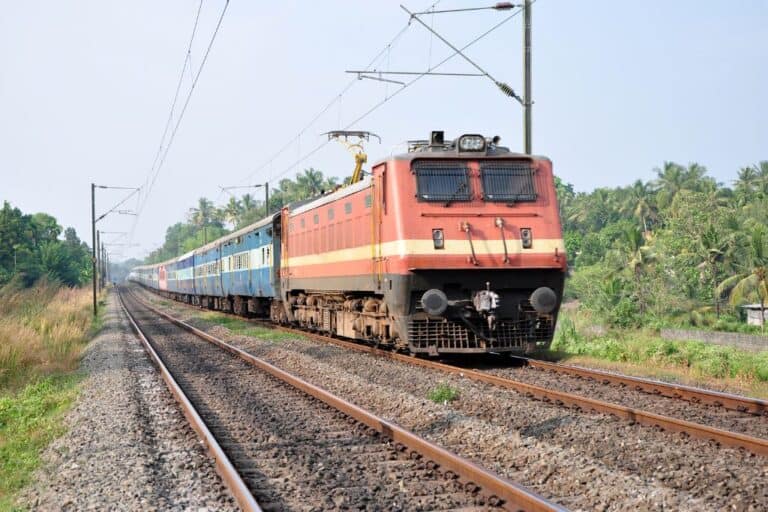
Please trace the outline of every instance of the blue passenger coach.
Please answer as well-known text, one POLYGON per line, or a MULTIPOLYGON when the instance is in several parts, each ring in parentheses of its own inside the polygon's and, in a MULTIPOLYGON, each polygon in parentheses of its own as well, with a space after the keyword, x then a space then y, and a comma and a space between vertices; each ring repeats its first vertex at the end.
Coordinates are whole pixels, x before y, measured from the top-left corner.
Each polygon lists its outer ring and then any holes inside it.
POLYGON ((233 311, 243 314, 248 312, 261 313, 264 305, 262 299, 271 299, 274 295, 273 245, 274 247, 272 216, 226 236, 220 240, 221 246, 222 289, 225 297, 231 298, 233 302, 230 306, 233 311))
POLYGON ((241 314, 253 313, 263 315, 268 314, 271 300, 275 297, 279 282, 279 270, 280 238, 274 234, 279 228, 279 214, 275 214, 205 245, 181 256, 161 263, 136 267, 129 278, 151 288, 164 292, 172 298, 209 308, 235 312, 241 314))

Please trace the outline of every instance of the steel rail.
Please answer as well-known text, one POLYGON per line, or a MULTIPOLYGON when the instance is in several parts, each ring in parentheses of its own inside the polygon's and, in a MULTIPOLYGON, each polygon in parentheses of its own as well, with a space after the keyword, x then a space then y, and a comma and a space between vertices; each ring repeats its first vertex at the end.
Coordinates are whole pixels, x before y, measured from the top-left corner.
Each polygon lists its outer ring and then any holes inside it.
POLYGON ((375 355, 383 358, 457 375, 461 377, 507 389, 511 389, 532 398, 561 405, 567 405, 577 410, 605 413, 634 423, 680 433, 704 440, 718 443, 724 446, 743 449, 762 456, 768 456, 768 440, 712 427, 688 421, 560 391, 550 389, 482 372, 415 357, 305 331, 298 329, 277 325, 264 321, 251 321, 266 327, 296 334, 317 341, 375 355))
POLYGON ((214 460, 216 469, 240 508, 245 512, 261 512, 262 510, 237 471, 220 445, 159 356, 127 307, 119 290, 117 293, 120 304, 130 324, 152 361, 158 369, 167 386, 181 407, 185 416, 207 448, 209 453, 214 460))
POLYGON ((465 489, 471 492, 480 490, 489 497, 489 503, 516 511, 566 511, 566 509, 554 503, 518 484, 510 481, 464 458, 454 454, 364 409, 244 351, 217 338, 134 297, 143 307, 183 329, 229 352, 250 364, 328 405, 394 441, 400 451, 410 450, 409 456, 414 457, 420 456, 432 461, 446 472, 450 472, 466 481, 465 489))
POLYGON ((629 387, 652 394, 689 401, 695 403, 704 403, 723 407, 727 409, 758 415, 768 415, 768 402, 762 400, 739 395, 703 389, 679 384, 662 382, 657 380, 617 374, 602 370, 590 369, 577 366, 560 364, 518 356, 513 356, 514 359, 520 360, 530 367, 599 381, 605 384, 613 383, 629 387))

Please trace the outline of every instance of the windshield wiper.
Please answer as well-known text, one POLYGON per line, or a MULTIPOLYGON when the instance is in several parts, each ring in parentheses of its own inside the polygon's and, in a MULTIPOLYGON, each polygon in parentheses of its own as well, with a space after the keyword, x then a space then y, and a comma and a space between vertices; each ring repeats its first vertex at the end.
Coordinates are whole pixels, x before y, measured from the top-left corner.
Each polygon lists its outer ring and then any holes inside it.
POLYGON ((466 188, 466 182, 461 182, 453 193, 446 202, 444 206, 449 207, 452 201, 453 202, 454 201, 459 193, 466 188))

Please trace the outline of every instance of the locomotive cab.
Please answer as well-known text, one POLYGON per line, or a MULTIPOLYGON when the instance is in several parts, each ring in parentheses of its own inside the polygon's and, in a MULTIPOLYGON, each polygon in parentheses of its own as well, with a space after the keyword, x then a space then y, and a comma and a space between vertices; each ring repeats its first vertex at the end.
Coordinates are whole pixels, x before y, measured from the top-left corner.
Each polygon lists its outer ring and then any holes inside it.
POLYGON ((499 144, 499 139, 470 134, 445 143, 442 132, 433 132, 430 140, 411 143, 407 154, 392 158, 374 172, 380 176, 382 194, 381 245, 397 240, 397 254, 386 254, 384 295, 401 341, 412 352, 434 355, 448 353, 524 352, 547 347, 551 341, 562 294, 566 263, 551 163, 547 158, 514 153, 499 144))

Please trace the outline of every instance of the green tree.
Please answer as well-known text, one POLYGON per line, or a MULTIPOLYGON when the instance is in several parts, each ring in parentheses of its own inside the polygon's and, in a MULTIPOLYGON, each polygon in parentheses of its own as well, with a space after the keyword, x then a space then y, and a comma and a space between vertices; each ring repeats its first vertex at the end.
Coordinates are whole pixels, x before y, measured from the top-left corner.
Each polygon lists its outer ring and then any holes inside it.
POLYGON ((202 197, 199 198, 197 206, 190 209, 189 215, 190 221, 203 230, 203 244, 208 244, 208 227, 216 217, 215 216, 215 209, 213 203, 206 198, 202 197))
POLYGON ((639 220, 644 232, 649 231, 649 220, 656 220, 657 214, 654 200, 656 191, 651 184, 645 183, 641 180, 636 180, 629 189, 624 202, 621 208, 622 213, 628 213, 639 220))
POLYGON ((231 197, 229 201, 223 210, 223 214, 224 219, 232 224, 233 228, 238 226, 241 217, 243 213, 243 207, 241 202, 235 197, 231 197))
POLYGON ((724 280, 718 287, 717 291, 722 295, 728 294, 731 305, 740 305, 750 301, 757 301, 760 305, 761 314, 764 319, 766 304, 768 300, 768 231, 762 224, 753 227, 749 235, 749 243, 745 262, 742 267, 742 271, 724 280))

